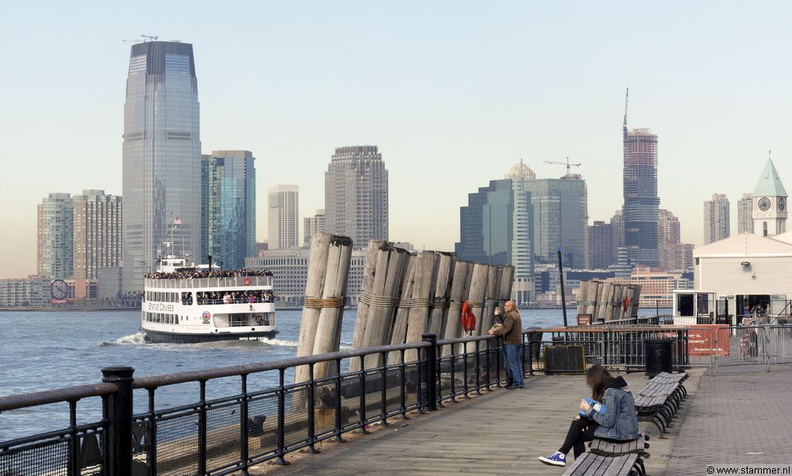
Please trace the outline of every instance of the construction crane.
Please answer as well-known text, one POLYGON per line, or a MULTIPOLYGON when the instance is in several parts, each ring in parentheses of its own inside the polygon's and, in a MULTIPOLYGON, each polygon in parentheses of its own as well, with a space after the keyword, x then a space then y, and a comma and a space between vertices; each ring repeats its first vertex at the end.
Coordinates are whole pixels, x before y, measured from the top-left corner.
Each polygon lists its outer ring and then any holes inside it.
POLYGON ((543 161, 546 163, 560 165, 565 165, 567 171, 566 175, 560 178, 567 179, 580 179, 582 178, 580 174, 571 174, 571 167, 579 167, 583 164, 579 163, 570 163, 569 159, 567 156, 565 162, 555 161, 543 161))

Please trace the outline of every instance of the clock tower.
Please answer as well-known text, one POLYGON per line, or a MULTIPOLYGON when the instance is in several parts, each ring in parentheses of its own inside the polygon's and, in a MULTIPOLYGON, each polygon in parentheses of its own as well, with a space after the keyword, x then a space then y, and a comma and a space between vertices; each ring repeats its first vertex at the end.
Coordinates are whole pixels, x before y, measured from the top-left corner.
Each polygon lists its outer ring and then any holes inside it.
POLYGON ((787 206, 787 200, 788 196, 770 157, 767 162, 757 184, 752 196, 753 202, 752 216, 754 224, 754 234, 762 236, 772 236, 786 232, 787 206))

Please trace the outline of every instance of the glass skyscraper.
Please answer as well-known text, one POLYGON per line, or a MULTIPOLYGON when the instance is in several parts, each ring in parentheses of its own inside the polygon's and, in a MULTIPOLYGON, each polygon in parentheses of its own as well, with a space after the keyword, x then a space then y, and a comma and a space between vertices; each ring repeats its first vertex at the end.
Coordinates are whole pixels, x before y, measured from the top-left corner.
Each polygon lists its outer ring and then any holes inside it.
POLYGON ((530 240, 531 218, 527 205, 530 201, 530 193, 520 190, 519 186, 513 188, 513 179, 491 180, 489 186, 479 188, 478 192, 468 194, 468 205, 460 208, 460 241, 455 244, 455 251, 459 259, 469 261, 494 265, 512 265, 525 267, 532 272, 530 259, 526 259, 522 251, 527 249, 530 256, 531 245, 530 240), (525 237, 525 240, 517 240, 516 237, 525 237))
POLYGON ((201 199, 203 211, 201 228, 203 248, 201 254, 202 262, 206 262, 211 255, 214 264, 221 264, 224 269, 236 269, 244 267, 245 258, 256 256, 255 241, 256 224, 255 159, 251 152, 242 150, 213 151, 212 155, 205 155, 202 159, 202 192, 201 199))
POLYGON ((534 224, 533 231, 533 240, 534 252, 537 262, 548 263, 558 263, 558 248, 561 247, 564 267, 584 268, 587 243, 587 193, 585 181, 579 178, 561 178, 559 179, 546 179, 526 180, 523 186, 526 191, 530 193, 534 224))
POLYGON ((199 106, 192 44, 187 43, 151 41, 133 45, 131 49, 124 113, 123 172, 124 219, 123 228, 124 256, 123 291, 128 292, 142 292, 144 274, 155 269, 158 256, 170 253, 186 255, 199 261, 197 254, 201 252, 201 160, 199 128, 199 106))
POLYGON ((72 198, 69 193, 50 193, 37 207, 37 274, 54 279, 72 278, 74 271, 74 210, 72 198))

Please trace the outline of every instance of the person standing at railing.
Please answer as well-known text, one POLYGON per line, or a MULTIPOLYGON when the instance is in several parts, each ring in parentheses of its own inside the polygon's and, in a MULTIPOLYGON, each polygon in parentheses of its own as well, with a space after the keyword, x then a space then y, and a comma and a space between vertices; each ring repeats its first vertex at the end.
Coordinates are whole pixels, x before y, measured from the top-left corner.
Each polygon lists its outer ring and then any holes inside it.
MULTIPOLYGON (((506 388, 509 389, 524 389, 524 384, 523 371, 520 356, 521 335, 522 331, 521 318, 514 302, 510 300, 505 302, 504 306, 505 314, 502 327, 496 327, 487 332, 491 335, 503 335, 503 347, 506 360, 507 375, 511 382, 506 388)), ((500 311, 497 305, 494 310, 496 317, 500 315, 500 311)))

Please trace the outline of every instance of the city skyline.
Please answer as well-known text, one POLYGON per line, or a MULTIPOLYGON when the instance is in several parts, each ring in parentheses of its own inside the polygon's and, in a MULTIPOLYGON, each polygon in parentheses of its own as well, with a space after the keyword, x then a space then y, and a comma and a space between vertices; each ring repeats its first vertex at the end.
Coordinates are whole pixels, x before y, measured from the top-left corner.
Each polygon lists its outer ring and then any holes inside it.
POLYGON ((120 14, 120 7, 86 8, 93 4, 46 2, 42 5, 13 5, 1 21, 4 39, 25 38, 19 47, 10 48, 6 64, 15 72, 0 79, 3 109, 0 132, 11 173, 5 174, 0 189, 7 232, 0 247, 0 277, 23 277, 36 272, 36 205, 49 194, 98 189, 121 196, 124 83, 129 65, 129 40, 151 33, 166 41, 175 38, 194 45, 201 90, 201 151, 247 149, 257 157, 257 240, 266 238, 266 189, 284 182, 301 186, 300 218, 311 216, 323 205, 323 174, 335 148, 355 144, 377 144, 388 162, 390 194, 389 239, 412 242, 419 249, 452 250, 459 233, 458 213, 468 194, 521 159, 541 178, 559 178, 564 167, 544 163, 571 158, 589 187, 589 223, 608 220, 621 205, 622 144, 621 129, 625 87, 630 87, 629 128, 649 128, 658 135, 658 194, 661 206, 680 218, 683 242, 702 244, 701 208, 688 206, 722 192, 733 203, 752 189, 770 150, 782 180, 790 180, 792 97, 786 87, 792 71, 782 59, 790 37, 783 20, 792 7, 782 2, 758 2, 750 5, 664 5, 658 8, 630 3, 545 5, 531 2, 487 5, 473 2, 385 5, 351 2, 338 5, 241 2, 230 7, 180 2, 163 5, 143 2, 142 8, 120 14), (216 24, 219 19, 235 20, 234 35, 217 35, 216 24))

